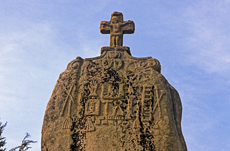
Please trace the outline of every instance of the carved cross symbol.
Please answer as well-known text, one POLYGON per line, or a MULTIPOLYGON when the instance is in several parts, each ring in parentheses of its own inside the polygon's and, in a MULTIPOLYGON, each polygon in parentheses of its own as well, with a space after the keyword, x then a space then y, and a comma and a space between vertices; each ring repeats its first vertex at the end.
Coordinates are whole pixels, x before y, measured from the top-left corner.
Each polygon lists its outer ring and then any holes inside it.
MULTIPOLYGON (((74 83, 71 87, 65 100, 64 103, 61 114, 61 116, 63 116, 68 100, 69 97, 71 100, 69 103, 68 114, 69 118, 70 117, 71 111, 71 106, 73 102, 74 104, 74 98, 73 100, 72 94, 71 94, 74 87, 74 83)), ((65 89, 67 92, 66 88, 65 89)))
POLYGON ((113 12, 111 15, 111 20, 109 21, 101 21, 100 26, 100 32, 103 34, 110 34, 110 46, 113 47, 122 46, 123 44, 123 34, 130 34, 134 33, 134 22, 130 20, 126 21, 123 21, 123 14, 119 12, 113 12))
POLYGON ((159 116, 161 119, 162 116, 160 102, 164 94, 165 95, 166 94, 164 90, 160 90, 159 89, 158 86, 155 85, 156 93, 157 101, 153 109, 152 113, 154 113, 157 107, 159 108, 159 116), (160 97, 159 95, 159 91, 160 91, 160 97))

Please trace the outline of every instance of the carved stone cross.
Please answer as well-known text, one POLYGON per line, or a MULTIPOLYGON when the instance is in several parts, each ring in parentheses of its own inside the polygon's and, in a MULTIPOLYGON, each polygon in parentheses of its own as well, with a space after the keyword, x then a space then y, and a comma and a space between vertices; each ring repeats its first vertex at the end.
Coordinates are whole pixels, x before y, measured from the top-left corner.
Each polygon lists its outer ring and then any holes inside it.
POLYGON ((100 26, 100 32, 103 34, 110 34, 110 46, 113 47, 122 46, 123 44, 123 34, 130 34, 134 33, 135 25, 134 27, 134 22, 130 20, 126 21, 123 21, 123 14, 119 12, 113 12, 111 15, 111 20, 109 21, 101 21, 100 26))

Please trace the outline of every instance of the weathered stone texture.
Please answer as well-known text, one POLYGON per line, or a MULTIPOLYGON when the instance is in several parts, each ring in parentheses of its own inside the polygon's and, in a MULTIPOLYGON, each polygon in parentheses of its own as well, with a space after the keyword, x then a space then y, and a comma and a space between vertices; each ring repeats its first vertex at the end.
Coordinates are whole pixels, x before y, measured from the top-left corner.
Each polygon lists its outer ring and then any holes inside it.
POLYGON ((70 150, 75 151, 161 151, 187 151, 186 145, 181 130, 181 119, 182 107, 180 98, 177 92, 168 82, 161 73, 160 61, 151 57, 143 58, 138 58, 132 57, 130 52, 129 47, 119 46, 111 47, 102 47, 100 56, 93 58, 83 59, 79 57, 69 63, 66 70, 60 75, 46 109, 42 131, 42 151, 66 151, 70 150))

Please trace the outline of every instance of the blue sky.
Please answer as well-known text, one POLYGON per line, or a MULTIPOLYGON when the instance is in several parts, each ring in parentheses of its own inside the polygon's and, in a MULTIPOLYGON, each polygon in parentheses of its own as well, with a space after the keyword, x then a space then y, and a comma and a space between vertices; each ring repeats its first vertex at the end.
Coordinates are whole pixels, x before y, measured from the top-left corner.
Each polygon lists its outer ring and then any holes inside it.
POLYGON ((100 34, 99 27, 100 21, 104 20, 108 21, 113 10, 123 12, 124 20, 134 20, 136 29, 133 35, 125 35, 123 44, 130 47, 132 55, 136 57, 144 57, 151 56, 158 59, 162 66, 162 73, 167 79, 178 91, 181 97, 183 106, 182 129, 189 151, 225 151, 230 150, 230 115, 230 45, 230 0, 173 0, 118 0, 114 1, 108 0, 83 1, 65 0, 50 1, 40 0, 13 0, 9 1, 1 1, 0 11, 0 117, 2 122, 9 122, 3 134, 7 139, 7 145, 8 149, 20 144, 27 131, 32 135, 31 139, 38 141, 31 150, 40 151, 40 143, 42 123, 47 103, 60 73, 64 71, 69 62, 79 56, 83 58, 99 56, 101 46, 109 46, 109 35, 100 34))

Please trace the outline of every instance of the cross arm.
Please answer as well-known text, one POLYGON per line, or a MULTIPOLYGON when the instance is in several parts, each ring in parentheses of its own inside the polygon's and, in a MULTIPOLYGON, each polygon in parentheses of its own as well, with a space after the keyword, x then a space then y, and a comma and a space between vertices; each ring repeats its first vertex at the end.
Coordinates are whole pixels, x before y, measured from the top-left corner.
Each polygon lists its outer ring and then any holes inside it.
POLYGON ((111 24, 109 22, 105 21, 101 21, 100 24, 100 32, 103 34, 110 34, 111 26, 111 24))
POLYGON ((129 20, 128 21, 124 21, 122 24, 122 29, 124 34, 130 34, 134 33, 135 27, 135 25, 133 21, 129 20))

